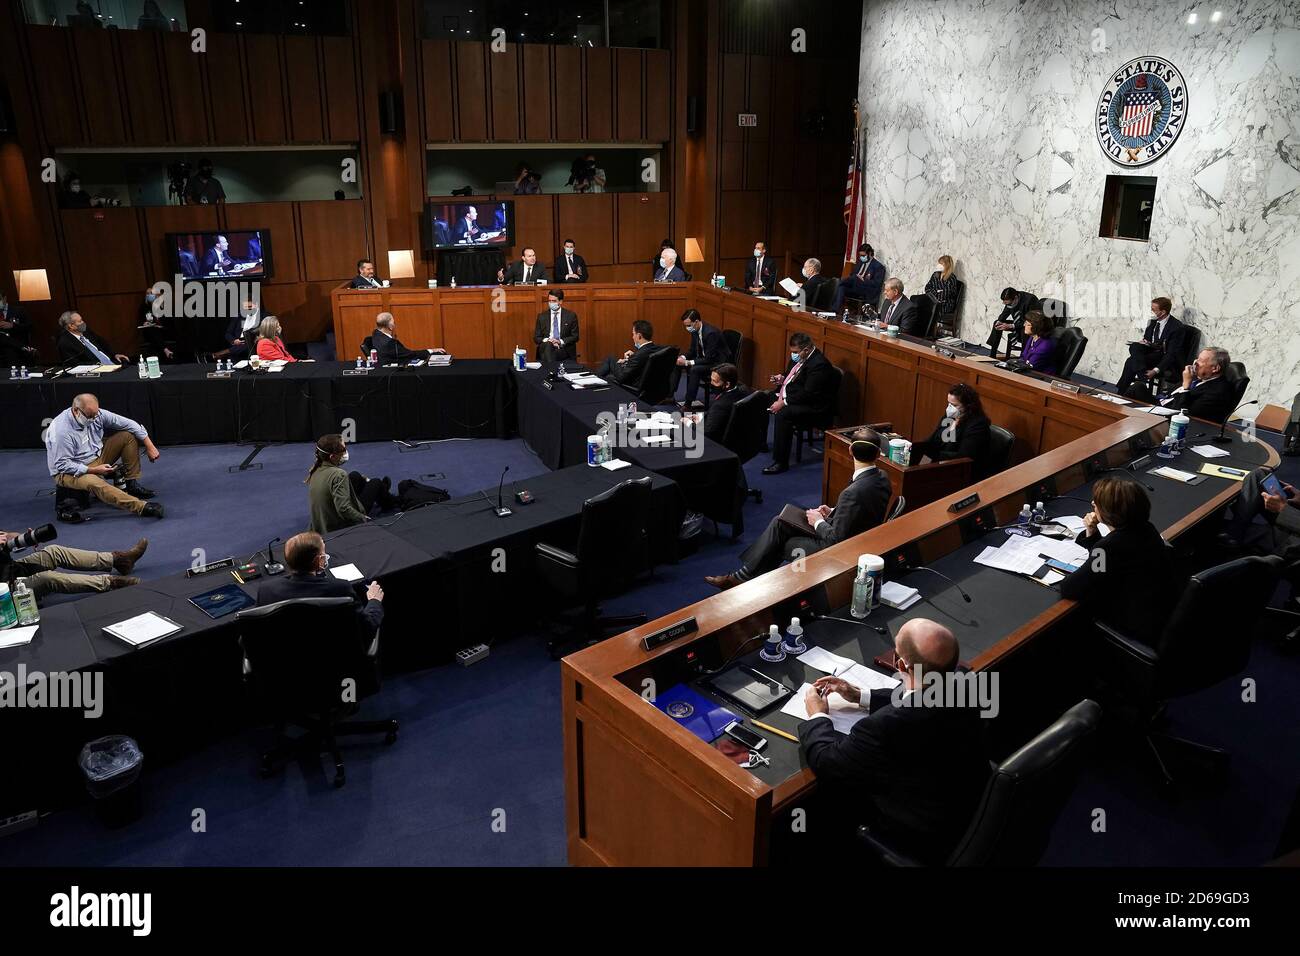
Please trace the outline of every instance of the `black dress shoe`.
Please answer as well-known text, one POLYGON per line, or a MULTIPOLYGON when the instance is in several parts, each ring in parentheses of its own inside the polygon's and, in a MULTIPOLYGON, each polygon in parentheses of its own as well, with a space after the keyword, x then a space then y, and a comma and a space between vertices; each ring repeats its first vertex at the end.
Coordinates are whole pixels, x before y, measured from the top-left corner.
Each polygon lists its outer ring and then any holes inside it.
POLYGON ((1242 544, 1225 532, 1221 532, 1215 536, 1215 543, 1221 548, 1227 551, 1234 552, 1242 550, 1242 544))
POLYGON ((148 500, 155 497, 156 493, 152 490, 140 485, 138 481, 130 480, 125 483, 124 489, 127 493, 141 500, 148 500))
POLYGON ((787 471, 789 466, 784 464, 775 463, 775 462, 763 468, 762 473, 766 475, 773 475, 783 473, 787 471))
POLYGON ((145 506, 140 515, 144 517, 155 518, 164 518, 164 511, 163 506, 159 503, 155 503, 151 502, 145 506))

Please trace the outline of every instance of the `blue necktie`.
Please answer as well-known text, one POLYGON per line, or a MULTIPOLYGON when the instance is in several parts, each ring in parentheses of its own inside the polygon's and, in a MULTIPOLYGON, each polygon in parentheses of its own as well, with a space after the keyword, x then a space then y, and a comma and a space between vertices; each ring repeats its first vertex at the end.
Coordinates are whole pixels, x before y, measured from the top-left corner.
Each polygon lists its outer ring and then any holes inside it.
POLYGON ((560 314, 558 310, 552 311, 552 326, 551 337, 557 340, 560 340, 559 320, 560 314))
POLYGON ((83 337, 81 340, 83 344, 95 357, 100 364, 105 365, 110 365, 115 364, 113 359, 107 356, 101 351, 87 338, 83 337))

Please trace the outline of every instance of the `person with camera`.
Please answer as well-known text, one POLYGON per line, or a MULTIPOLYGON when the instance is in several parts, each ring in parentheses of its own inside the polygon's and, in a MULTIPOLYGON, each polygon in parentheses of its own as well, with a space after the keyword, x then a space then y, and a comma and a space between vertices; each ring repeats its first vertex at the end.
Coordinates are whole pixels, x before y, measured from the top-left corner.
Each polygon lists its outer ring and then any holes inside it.
POLYGON ((57 530, 53 525, 47 524, 24 532, 0 531, 0 580, 12 586, 17 579, 24 578, 38 600, 50 593, 71 593, 100 592, 139 584, 141 579, 129 575, 148 547, 148 539, 142 538, 130 549, 118 551, 94 551, 46 544, 56 538, 57 530), (13 558, 13 552, 35 547, 34 551, 22 557, 13 558), (66 571, 97 572, 72 574, 66 571))
POLYGON ((75 396, 71 407, 55 418, 46 432, 47 462, 50 474, 57 486, 88 492, 111 506, 146 517, 163 518, 162 504, 146 500, 154 497, 156 493, 139 484, 141 446, 151 461, 157 461, 161 454, 143 427, 135 421, 100 408, 97 397, 89 392, 75 396), (120 488, 107 478, 120 473, 125 480, 125 488, 120 488))

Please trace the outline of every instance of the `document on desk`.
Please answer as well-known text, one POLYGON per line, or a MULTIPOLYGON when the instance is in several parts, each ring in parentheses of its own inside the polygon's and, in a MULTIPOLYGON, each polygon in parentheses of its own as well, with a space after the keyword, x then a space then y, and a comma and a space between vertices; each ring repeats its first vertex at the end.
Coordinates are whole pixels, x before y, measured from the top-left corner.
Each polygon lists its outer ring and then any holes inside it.
POLYGON ((865 665, 855 663, 851 667, 837 675, 867 694, 872 690, 883 689, 891 690, 900 683, 898 679, 879 672, 865 665))
POLYGON ((881 587, 879 596, 881 602, 892 608, 900 610, 907 610, 921 599, 919 590, 902 585, 893 581, 884 583, 881 587))
POLYGON ((1215 445, 1203 444, 1204 445, 1193 446, 1189 449, 1204 458, 1216 458, 1229 456, 1230 452, 1215 445))
POLYGON ((14 627, 0 632, 0 649, 21 646, 31 643, 40 625, 14 627))
POLYGON ((1087 561, 1089 554, 1088 549, 1071 541, 1050 538, 1045 536, 1040 536, 1024 540, 1036 543, 1036 550, 1040 553, 1074 567, 1080 567, 1087 561))
POLYGON ((778 284, 782 289, 786 291, 791 298, 797 297, 800 291, 799 285, 791 278, 788 277, 781 280, 778 284))
POLYGON ((1158 404, 1153 406, 1145 406, 1134 409, 1135 411, 1144 412, 1169 417, 1176 415, 1179 409, 1169 408, 1158 404))
POLYGON ((1210 463, 1203 463, 1199 470, 1201 474, 1238 481, 1243 481, 1249 472, 1242 469, 1238 469, 1210 463))
POLYGON ((576 378, 570 378, 569 380, 572 386, 579 389, 596 386, 603 386, 607 384, 605 380, 597 376, 585 374, 576 378))
POLYGON ((332 576, 349 583, 362 580, 364 576, 360 571, 355 564, 351 563, 330 569, 332 576))
POLYGON ((815 646, 798 656, 799 661, 807 666, 831 675, 836 675, 854 666, 855 662, 851 659, 834 654, 820 647, 815 646))
POLYGON ((975 563, 1017 574, 1032 576, 1041 568, 1044 562, 1038 545, 1039 537, 1027 537, 1012 536, 1000 547, 987 547, 974 559, 975 563))
POLYGON ((1193 473, 1189 472, 1167 466, 1160 466, 1149 471, 1150 474, 1185 483, 1191 482, 1197 476, 1193 473))
POLYGON ((118 623, 104 627, 103 631, 135 647, 144 645, 178 632, 182 629, 180 625, 154 612, 147 612, 118 623))
MULTIPOLYGON (((846 735, 856 723, 867 716, 867 711, 847 701, 837 693, 831 693, 826 699, 829 710, 829 717, 835 730, 846 735)), ((801 721, 810 719, 805 706, 805 697, 812 684, 806 682, 787 701, 781 712, 789 715, 801 721)))

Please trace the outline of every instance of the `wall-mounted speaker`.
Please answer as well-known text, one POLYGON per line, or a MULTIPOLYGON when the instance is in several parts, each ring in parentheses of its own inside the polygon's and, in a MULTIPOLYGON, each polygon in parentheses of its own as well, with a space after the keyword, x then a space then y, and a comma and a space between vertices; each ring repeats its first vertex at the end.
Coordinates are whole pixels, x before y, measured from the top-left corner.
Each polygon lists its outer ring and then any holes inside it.
POLYGON ((687 131, 688 135, 694 135, 698 133, 699 129, 699 97, 691 95, 687 97, 686 106, 686 117, 687 131))
POLYGON ((379 103, 379 124, 381 133, 390 135, 400 132, 400 107, 398 95, 392 91, 380 92, 379 103))

